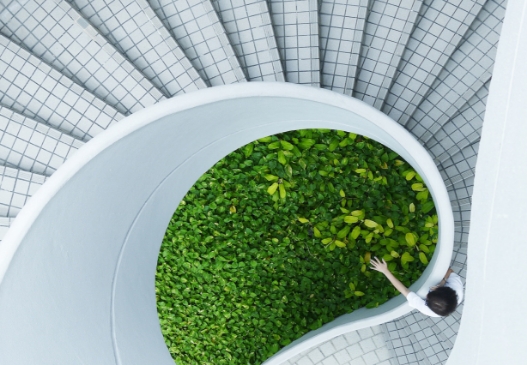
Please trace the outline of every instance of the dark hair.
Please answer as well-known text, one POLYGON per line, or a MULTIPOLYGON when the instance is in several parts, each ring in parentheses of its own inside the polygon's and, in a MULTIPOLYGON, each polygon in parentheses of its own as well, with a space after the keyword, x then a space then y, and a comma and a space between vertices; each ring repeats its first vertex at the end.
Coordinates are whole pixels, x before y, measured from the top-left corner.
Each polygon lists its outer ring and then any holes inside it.
POLYGON ((449 287, 444 286, 436 289, 428 293, 426 300, 426 304, 432 311, 441 316, 447 316, 454 312, 457 306, 457 294, 453 289, 449 287))

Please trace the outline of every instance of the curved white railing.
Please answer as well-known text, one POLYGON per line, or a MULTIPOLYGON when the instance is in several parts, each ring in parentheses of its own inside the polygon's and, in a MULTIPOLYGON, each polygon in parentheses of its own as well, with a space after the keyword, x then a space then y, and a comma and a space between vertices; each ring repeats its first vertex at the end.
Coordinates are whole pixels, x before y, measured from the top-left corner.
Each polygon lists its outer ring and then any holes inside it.
MULTIPOLYGON (((445 273, 450 261, 453 243, 453 217, 446 189, 433 161, 417 141, 402 127, 382 113, 360 101, 322 89, 279 83, 252 83, 211 88, 180 96, 135 113, 92 140, 58 170, 22 210, 0 246, 0 364, 18 364, 173 364, 161 334, 154 295, 154 277, 160 244, 168 223, 179 202, 196 180, 222 157, 249 142, 265 136, 295 129, 312 128, 340 129, 369 136, 396 151, 411 164, 425 180, 433 196, 440 219, 440 240, 433 259, 421 278, 411 288, 422 295, 445 273)), ((341 317, 295 341, 265 363, 277 364, 314 345, 346 332, 392 320, 410 310, 403 298, 397 297, 376 309, 362 309, 341 317)))

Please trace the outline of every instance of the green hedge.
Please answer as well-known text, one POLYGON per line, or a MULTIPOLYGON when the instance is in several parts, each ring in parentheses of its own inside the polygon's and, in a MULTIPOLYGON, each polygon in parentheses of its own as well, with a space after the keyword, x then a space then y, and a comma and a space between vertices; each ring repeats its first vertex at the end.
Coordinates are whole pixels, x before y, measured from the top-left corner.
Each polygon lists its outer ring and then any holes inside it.
POLYGON ((341 131, 319 130, 300 130, 260 139, 228 155, 201 177, 189 191, 173 216, 162 244, 156 276, 156 296, 162 331, 169 350, 179 365, 200 364, 259 364, 290 342, 343 314, 362 307, 375 307, 398 294, 382 274, 369 270, 368 263, 371 256, 384 257, 395 274, 407 287, 420 276, 433 253, 438 231, 434 205, 420 176, 394 152, 370 139, 341 131))

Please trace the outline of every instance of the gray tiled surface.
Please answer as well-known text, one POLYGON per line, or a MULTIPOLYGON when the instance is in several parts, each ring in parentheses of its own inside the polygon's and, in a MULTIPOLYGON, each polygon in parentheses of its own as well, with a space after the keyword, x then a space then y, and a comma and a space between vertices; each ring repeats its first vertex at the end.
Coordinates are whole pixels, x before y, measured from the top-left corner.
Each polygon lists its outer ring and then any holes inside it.
POLYGON ((375 326, 363 329, 339 336, 316 347, 305 351, 286 362, 282 365, 315 365, 319 364, 324 365, 390 365, 389 361, 390 353, 387 347, 382 333, 381 326, 375 326))
POLYGON ((274 30, 278 47, 284 68, 286 80, 289 82, 314 86, 320 86, 319 30, 318 17, 318 5, 317 0, 268 0, 274 30))
MULTIPOLYGON (((80 11, 82 15, 106 37, 119 52, 130 60, 158 89, 163 91, 166 96, 171 96, 188 91, 193 91, 206 86, 201 78, 172 38, 167 30, 157 17, 146 0, 66 0, 80 11)), ((141 84, 146 85, 143 79, 141 84)))
POLYGON ((226 31, 229 40, 249 81, 284 81, 284 74, 267 4, 265 0, 212 0, 213 5, 226 31))
POLYGON ((46 180, 45 176, 24 171, 4 166, 0 166, 0 217, 16 217, 17 214, 27 201, 38 189, 46 180))
POLYGON ((0 105, 14 110, 25 116, 48 124, 64 132, 82 140, 87 140, 96 135, 110 125, 123 117, 120 113, 73 82, 68 78, 41 61, 24 49, 0 35, 0 105))
POLYGON ((177 42, 203 79, 211 86, 226 84, 242 81, 246 79, 237 58, 218 17, 209 0, 150 0, 150 4, 159 18, 172 33, 177 42))
POLYGON ((486 100, 487 100, 490 82, 489 80, 457 113, 457 114, 438 130, 425 146, 437 162, 441 162, 447 158, 452 156, 465 147, 479 140, 485 113, 486 100))
POLYGON ((84 143, 43 124, 25 117, 6 108, 0 106, 0 160, 11 166, 27 171, 49 176, 69 157, 79 148, 84 144, 84 143))
POLYGON ((319 1, 320 43, 321 87, 342 93, 352 96, 358 63, 369 0, 354 1, 350 0, 323 0, 319 1))
POLYGON ((383 112, 401 124, 405 124, 428 92, 430 88, 472 22, 480 10, 485 0, 462 0, 454 2, 449 2, 434 0, 425 0, 422 6, 419 17, 402 58, 392 87, 386 99, 383 112))
POLYGON ((354 96, 375 107, 381 109, 388 91, 390 87, 402 54, 407 43, 423 0, 377 0, 372 2, 370 11, 367 19, 359 64, 359 70, 356 81, 354 96))
POLYGON ((488 0, 471 26, 460 45, 449 60, 437 79, 433 84, 431 91, 408 122, 405 127, 420 140, 425 143, 450 119, 454 116, 459 109, 490 79, 498 42, 499 34, 505 11, 505 0, 488 0))
POLYGON ((132 113, 156 102, 163 99, 163 95, 114 48, 65 1, 57 0, 45 0, 41 1, 27 0, 23 7, 11 6, 4 10, 0 19, 2 26, 0 30, 3 34, 23 45, 34 54, 124 114, 132 113))

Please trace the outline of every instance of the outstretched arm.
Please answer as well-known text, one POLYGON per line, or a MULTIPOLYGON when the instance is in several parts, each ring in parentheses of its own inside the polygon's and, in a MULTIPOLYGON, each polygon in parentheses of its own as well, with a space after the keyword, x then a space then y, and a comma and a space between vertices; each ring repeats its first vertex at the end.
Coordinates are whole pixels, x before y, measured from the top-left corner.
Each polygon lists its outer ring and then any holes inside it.
POLYGON ((372 266, 371 269, 378 271, 384 274, 396 289, 402 294, 406 297, 410 293, 409 289, 396 278, 389 270, 387 264, 384 259, 381 261, 376 257, 369 262, 372 266))

